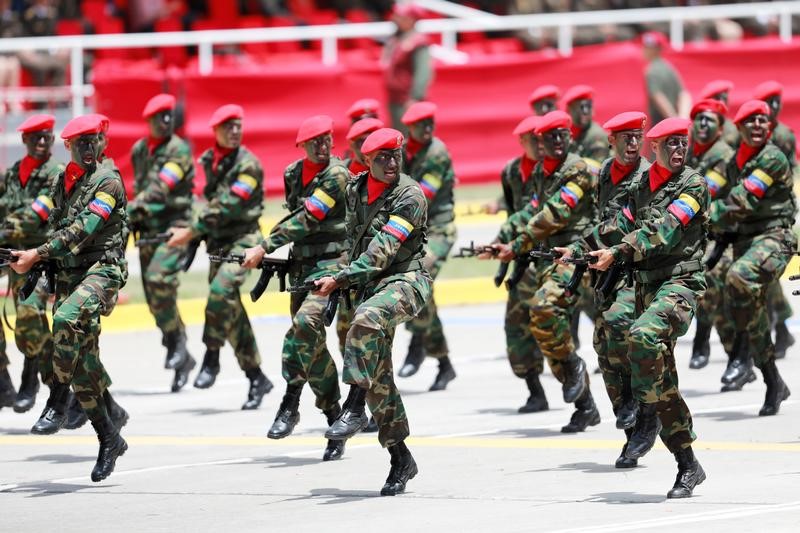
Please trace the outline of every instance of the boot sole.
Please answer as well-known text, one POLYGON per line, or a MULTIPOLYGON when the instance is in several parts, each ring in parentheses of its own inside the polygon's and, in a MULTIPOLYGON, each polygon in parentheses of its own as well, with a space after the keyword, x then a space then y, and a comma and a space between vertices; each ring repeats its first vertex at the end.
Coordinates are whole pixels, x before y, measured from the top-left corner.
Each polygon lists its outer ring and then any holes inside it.
POLYGON ((549 406, 550 405, 546 404, 542 406, 535 408, 527 408, 524 406, 519 408, 518 411, 519 414, 528 414, 532 413, 548 411, 549 410, 549 406))
POLYGON ((12 407, 13 411, 21 414, 27 412, 32 409, 35 405, 35 401, 28 406, 26 407, 21 407, 15 402, 11 404, 7 405, 7 407, 12 407))
POLYGON ((189 382, 188 375, 196 366, 196 361, 190 356, 187 360, 188 365, 185 363, 188 368, 176 369, 176 373, 179 370, 186 374, 186 379, 183 385, 177 386, 174 379, 171 388, 171 392, 176 393, 181 391, 189 382))
POLYGON ((774 412, 765 412, 763 407, 759 412, 759 416, 773 416, 779 414, 780 404, 786 400, 790 397, 791 393, 790 389, 784 383, 784 393, 781 399, 778 400, 778 403, 774 412))
POLYGON ((300 421, 300 417, 298 412, 297 421, 291 427, 288 432, 284 433, 274 433, 270 430, 267 435, 268 439, 279 440, 287 437, 292 434, 296 426, 300 421))
POLYGON ((122 457, 128 449, 127 441, 124 441, 124 444, 113 464, 111 470, 104 476, 96 478, 91 477, 92 482, 99 482, 104 480, 108 478, 112 474, 115 469, 116 464, 116 460, 120 457, 122 457))
POLYGON ((452 374, 449 373, 440 380, 438 378, 434 383, 429 389, 430 392, 439 391, 445 390, 448 384, 454 380, 457 376, 454 371, 452 374))
POLYGON ((405 364, 400 370, 398 373, 398 377, 405 378, 406 378, 410 377, 414 375, 418 372, 420 367, 418 366, 414 367, 414 369, 409 371, 405 371, 405 364))
POLYGON ((350 438, 363 431, 369 424, 369 419, 365 423, 361 424, 360 428, 345 436, 333 435, 328 431, 324 435, 326 439, 337 441, 345 441, 350 438))
POLYGON ((418 467, 415 465, 414 469, 410 474, 407 481, 404 485, 402 489, 395 491, 382 489, 380 493, 382 497, 383 496, 394 496, 405 492, 405 486, 407 482, 412 480, 418 473, 418 467))

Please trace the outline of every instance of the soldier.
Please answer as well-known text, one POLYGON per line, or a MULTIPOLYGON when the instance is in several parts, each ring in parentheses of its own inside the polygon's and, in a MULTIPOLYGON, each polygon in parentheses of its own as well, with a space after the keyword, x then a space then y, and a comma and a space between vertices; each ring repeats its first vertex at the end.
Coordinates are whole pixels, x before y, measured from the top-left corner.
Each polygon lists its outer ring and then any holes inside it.
POLYGON ((645 61, 648 63, 645 72, 645 80, 648 98, 648 115, 655 124, 668 117, 684 117, 689 115, 691 104, 691 97, 685 89, 681 77, 672 65, 662 58, 662 49, 670 44, 662 33, 651 31, 642 34, 642 50, 645 61))
POLYGON ((703 482, 706 476, 690 446, 695 439, 690 412, 678 389, 678 378, 673 349, 678 338, 686 333, 695 311, 697 298, 706 289, 702 260, 705 247, 705 230, 709 200, 708 189, 703 177, 685 164, 688 146, 689 120, 671 117, 657 124, 646 134, 657 159, 630 190, 624 208, 619 211, 613 221, 603 221, 591 236, 599 243, 614 239, 618 244, 589 253, 597 258, 597 263, 589 266, 601 271, 607 270, 615 261, 633 266, 635 283, 635 319, 629 330, 629 358, 631 366, 631 383, 634 395, 639 403, 636 425, 625 450, 627 459, 639 459, 651 449, 660 430, 661 439, 677 461, 678 472, 674 486, 667 494, 668 499, 690 497, 695 486, 703 482))
MULTIPOLYGON (((582 159, 574 154, 569 153, 571 117, 563 111, 552 111, 543 117, 534 132, 542 138, 544 160, 536 166, 534 177, 536 202, 531 202, 522 210, 509 217, 500 230, 501 239, 508 243, 494 244, 500 260, 507 262, 526 253, 536 244, 547 248, 565 246, 581 238, 589 231, 596 218, 596 179, 582 159)), ((589 378, 585 363, 576 352, 570 329, 571 318, 578 305, 578 295, 564 290, 574 271, 574 265, 538 262, 532 265, 533 295, 528 304, 531 311, 531 330, 554 375, 562 385, 563 400, 567 403, 575 403, 576 408, 568 424, 560 430, 565 433, 582 432, 589 426, 600 424, 600 417, 589 387, 589 378)))
MULTIPOLYGON (((30 117, 16 129, 21 132, 27 154, 7 170, 3 181, 0 185, 0 213, 2 220, 0 227, 0 242, 2 246, 17 249, 26 249, 40 245, 47 241, 47 222, 53 206, 49 193, 52 180, 64 167, 52 158, 53 130, 55 119, 52 115, 38 114, 30 117)), ((26 276, 19 275, 12 271, 9 275, 9 285, 16 310, 15 341, 18 348, 25 357, 19 390, 16 395, 6 368, 9 362, 5 350, 5 337, 0 326, 0 377, 0 407, 12 405, 15 412, 24 413, 34 406, 39 386, 39 373, 44 384, 52 386, 52 363, 53 341, 46 315, 48 293, 39 284, 27 300, 21 300, 19 292, 26 280, 26 276)))
MULTIPOLYGON (((699 94, 699 100, 705 100, 710 99, 717 100, 723 103, 727 106, 729 105, 729 96, 735 85, 730 80, 715 80, 708 83, 699 94)), ((731 148, 736 149, 740 141, 738 131, 735 125, 730 120, 725 120, 722 127, 722 138, 731 148)))
POLYGON ((51 233, 48 242, 34 249, 17 252, 18 260, 10 266, 19 274, 27 273, 39 260, 50 263, 49 267, 57 269, 56 296, 53 314, 53 333, 55 349, 53 357, 54 377, 47 405, 31 431, 38 434, 53 434, 66 423, 66 404, 70 385, 93 426, 100 442, 98 458, 91 474, 92 481, 99 482, 113 472, 116 460, 129 448, 109 415, 114 409, 121 410, 108 391, 111 381, 100 360, 99 350, 100 316, 109 316, 116 303, 119 289, 126 283, 127 266, 123 251, 128 236, 125 189, 119 175, 97 163, 100 153, 103 124, 95 117, 83 116, 70 120, 61 134, 72 160, 56 178, 49 196, 52 207, 49 219, 51 233))
MULTIPOLYGON (((187 226, 191 218, 194 167, 189 144, 174 133, 175 96, 160 93, 149 100, 142 114, 149 126, 149 136, 134 143, 131 157, 134 175, 134 198, 127 207, 130 224, 137 238, 151 238, 157 234, 165 232, 172 226, 187 226)), ((144 291, 148 306, 162 334, 162 343, 167 349, 165 368, 175 370, 171 391, 178 392, 187 384, 189 373, 196 365, 186 346, 186 331, 177 306, 178 278, 186 248, 169 246, 165 243, 146 244, 138 246, 144 291)))
POLYGON ((797 246, 797 239, 792 229, 796 213, 796 205, 789 162, 778 147, 769 142, 770 118, 770 106, 759 100, 751 100, 742 105, 734 119, 743 142, 727 166, 727 178, 733 186, 726 198, 712 210, 712 224, 736 225, 736 239, 733 244, 733 261, 726 275, 724 301, 726 318, 732 322, 735 332, 732 350, 733 358, 723 376, 722 383, 732 383, 742 379, 752 369, 754 353, 756 367, 761 370, 767 389, 764 405, 759 412, 760 416, 776 415, 781 403, 791 393, 781 378, 775 363, 775 347, 770 336, 769 319, 767 312, 767 286, 780 278, 797 246))
MULTIPOLYGON (((295 143, 305 151, 305 157, 289 165, 284 174, 286 204, 291 213, 272 228, 269 235, 260 245, 246 249, 243 267, 255 268, 264 256, 292 242, 290 281, 295 285, 305 280, 336 274, 345 260, 347 235, 345 227, 346 202, 344 198, 345 188, 350 175, 341 160, 331 157, 333 122, 329 116, 314 116, 301 123, 295 143)), ((290 308, 292 324, 284 339, 282 355, 283 376, 287 383, 286 391, 268 435, 273 440, 289 436, 300 419, 299 402, 302 390, 307 381, 317 399, 316 406, 325 414, 329 427, 340 413, 338 372, 327 346, 323 315, 328 298, 305 292, 292 294, 290 308)), ((322 461, 340 459, 344 452, 344 441, 329 441, 322 461)))
POLYGON ((368 135, 374 131, 383 127, 383 122, 376 118, 364 118, 352 124, 346 136, 349 146, 348 155, 350 156, 345 158, 345 164, 352 175, 356 175, 369 169, 364 157, 360 150, 361 145, 368 135))
MULTIPOLYGON (((261 163, 241 142, 243 109, 236 104, 228 104, 216 109, 208 124, 214 131, 216 145, 201 155, 199 162, 203 167, 207 180, 203 193, 208 201, 195 215, 188 228, 172 227, 168 246, 183 247, 193 238, 205 238, 208 250, 214 250, 221 254, 240 253, 259 244, 263 240, 258 221, 263 209, 263 173, 261 163)), ((203 389, 210 388, 215 382, 219 369, 219 352, 227 340, 231 344, 240 367, 250 381, 247 400, 242 406, 243 410, 257 409, 273 385, 260 369, 261 358, 251 324, 241 300, 240 289, 250 271, 234 263, 212 263, 209 270, 209 293, 205 313, 203 340, 206 350, 201 369, 193 386, 203 389)))
MULTIPOLYGON (((435 280, 448 256, 456 238, 453 191, 455 180, 450 154, 442 141, 434 135, 436 105, 430 102, 419 102, 412 105, 401 119, 409 127, 409 137, 405 147, 404 168, 412 179, 418 182, 428 202, 427 227, 427 241, 424 264, 431 277, 435 280)), ((449 350, 433 295, 424 310, 406 325, 412 336, 405 362, 398 373, 399 377, 410 377, 417 372, 426 355, 438 360, 438 373, 429 391, 445 390, 449 382, 457 377, 448 355, 449 350)))
POLYGON ((593 105, 594 89, 587 85, 577 85, 567 91, 561 101, 562 106, 571 116, 573 124, 571 128, 572 144, 568 150, 583 158, 591 171, 597 174, 601 168, 601 163, 609 157, 608 136, 601 126, 593 120, 593 105))
POLYGON ((376 99, 370 98, 364 98, 358 100, 351 105, 347 112, 347 115, 351 122, 351 126, 362 119, 369 118, 377 119, 379 116, 378 111, 380 107, 380 103, 376 99))
POLYGON ((554 85, 543 85, 534 90, 529 97, 529 105, 534 114, 538 116, 543 116, 548 113, 557 109, 557 102, 560 95, 560 91, 558 87, 554 85))
POLYGON ((401 173, 403 138, 400 131, 384 128, 371 133, 363 143, 362 150, 371 169, 350 180, 347 189, 347 232, 352 237, 349 264, 334 277, 323 277, 316 282, 319 296, 329 295, 336 287, 346 290, 357 288, 360 299, 348 334, 344 358, 343 380, 351 386, 341 414, 325 435, 328 439, 345 440, 365 427, 368 421, 364 409, 366 402, 379 428, 378 440, 383 447, 387 447, 391 457, 390 473, 381 491, 381 495, 395 495, 404 491, 407 482, 418 473, 417 466, 404 441, 409 434, 409 426, 402 400, 393 380, 391 352, 395 328, 421 311, 431 294, 432 281, 424 267, 424 244, 427 207, 426 197, 413 179, 401 173))

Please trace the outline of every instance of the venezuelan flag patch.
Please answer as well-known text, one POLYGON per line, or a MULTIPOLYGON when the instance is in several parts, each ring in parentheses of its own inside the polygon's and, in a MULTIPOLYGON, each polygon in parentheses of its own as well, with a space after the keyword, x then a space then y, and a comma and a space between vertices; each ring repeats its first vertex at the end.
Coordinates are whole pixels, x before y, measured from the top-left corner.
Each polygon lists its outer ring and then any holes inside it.
POLYGON ((46 221, 49 219, 50 213, 54 206, 53 201, 49 197, 44 195, 39 195, 34 201, 31 206, 33 210, 39 217, 42 221, 46 221))
POLYGON ((749 177, 744 180, 744 188, 760 199, 766 194, 767 190, 773 183, 772 177, 760 169, 756 169, 749 177))
POLYGON ((583 160, 587 165, 589 172, 594 176, 598 176, 602 167, 602 163, 598 161, 591 158, 585 157, 584 156, 583 160))
POLYGON ((531 197, 530 203, 533 208, 538 208, 539 206, 539 198, 537 194, 533 194, 532 199, 531 197))
POLYGON ((727 184, 726 178, 721 174, 715 171, 711 170, 705 175, 705 178, 709 191, 711 198, 715 198, 718 194, 719 190, 727 184))
POLYGON ((256 179, 246 174, 240 174, 231 187, 231 192, 242 199, 247 200, 251 197, 258 184, 256 179))
POLYGON ((317 188, 310 197, 306 198, 304 204, 309 213, 318 220, 324 219, 328 213, 336 204, 335 200, 323 190, 321 188, 317 188))
POLYGON ((629 206, 626 205, 622 210, 623 214, 629 221, 633 222, 636 220, 635 219, 629 207, 629 206))
POLYGON ((88 207, 90 211, 96 214, 105 220, 108 220, 116 204, 116 201, 113 196, 105 192, 100 191, 95 194, 95 198, 90 203, 88 207))
POLYGON ((414 226, 400 216, 395 215, 391 215, 388 221, 381 230, 397 238, 401 242, 405 241, 413 230, 414 226))
POLYGON ((687 225, 700 209, 700 205, 694 198, 687 194, 681 194, 678 199, 674 200, 668 207, 668 211, 678 218, 683 226, 687 225))
POLYGON ((433 198, 436 194, 441 186, 442 180, 438 177, 432 174, 428 173, 423 176, 419 184, 422 189, 425 196, 429 199, 433 198))
POLYGON ((170 190, 174 189, 183 178, 184 176, 184 172, 178 164, 174 162, 166 162, 159 172, 159 178, 167 185, 170 190))
POLYGON ((561 199, 571 208, 574 208, 580 200, 584 194, 583 190, 578 185, 573 182, 570 182, 561 187, 560 194, 561 199))

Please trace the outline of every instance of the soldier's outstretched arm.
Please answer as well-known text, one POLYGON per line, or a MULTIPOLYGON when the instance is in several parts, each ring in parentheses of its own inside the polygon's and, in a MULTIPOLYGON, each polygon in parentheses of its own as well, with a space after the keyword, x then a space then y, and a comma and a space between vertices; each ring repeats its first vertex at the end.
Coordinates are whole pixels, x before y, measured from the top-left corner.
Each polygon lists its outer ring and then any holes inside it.
MULTIPOLYGON (((6 215, 2 223, 4 239, 21 239, 25 236, 38 231, 48 223, 50 212, 54 206, 50 195, 51 181, 43 185, 36 193, 34 201, 26 205, 21 205, 11 212, 6 215)), ((63 170, 63 165, 56 165, 50 175, 57 174, 63 170)))
POLYGON ((502 243, 509 243, 522 233, 528 223, 534 215, 534 207, 529 203, 525 208, 510 215, 502 224, 498 233, 496 240, 502 243))
POLYGON ((148 179, 145 186, 128 205, 129 216, 135 221, 147 218, 156 210, 164 207, 168 203, 170 194, 192 172, 193 162, 191 154, 187 147, 181 147, 170 152, 167 161, 158 169, 150 172, 157 172, 157 179, 148 179))
POLYGON ((220 226, 223 220, 230 219, 237 219, 246 208, 246 204, 257 189, 262 187, 263 173, 261 167, 253 163, 240 168, 236 179, 229 188, 220 195, 211 199, 198 213, 193 224, 192 232, 195 236, 208 233, 211 228, 220 226))
POLYGON ((738 221, 747 217, 757 208, 762 198, 768 193, 770 189, 783 182, 790 188, 792 187, 792 175, 789 171, 788 162, 783 154, 776 154, 776 156, 767 160, 742 181, 733 187, 723 203, 716 206, 712 213, 712 224, 738 221))

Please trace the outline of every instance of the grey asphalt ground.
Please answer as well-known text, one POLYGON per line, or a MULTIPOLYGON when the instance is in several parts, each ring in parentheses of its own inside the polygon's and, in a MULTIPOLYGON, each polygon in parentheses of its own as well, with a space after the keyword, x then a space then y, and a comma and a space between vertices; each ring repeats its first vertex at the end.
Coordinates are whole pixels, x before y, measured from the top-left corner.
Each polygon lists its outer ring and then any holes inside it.
MULTIPOLYGON (((546 413, 519 415, 515 412, 527 395, 524 383, 512 375, 504 356, 501 305, 442 309, 458 377, 445 392, 427 393, 437 368, 429 360, 414 378, 398 379, 415 437, 408 442, 421 470, 402 497, 379 497, 378 492, 388 472, 388 456, 371 433, 353 438, 342 461, 322 464, 324 418, 315 408, 307 388, 301 402, 302 419, 293 436, 277 442, 264 437, 283 393, 279 353, 287 317, 255 318, 264 369, 277 385, 258 411, 239 411, 248 386, 228 347, 222 352, 222 371, 216 385, 206 392, 189 387, 179 394, 168 393, 172 373, 163 369, 163 352, 155 329, 134 334, 104 334, 100 347, 114 383, 112 390, 132 417, 123 433, 131 446, 110 478, 96 485, 88 478, 98 450, 91 426, 46 437, 27 434, 47 398, 43 391, 34 410, 21 416, 8 409, 0 410, 0 532, 67 531, 571 531, 799 531, 800 525, 800 350, 796 346, 778 366, 795 392, 776 417, 758 418, 765 388, 760 380, 735 393, 718 394, 724 359, 715 336, 711 365, 700 371, 687 370, 691 336, 682 338, 677 348, 682 390, 693 412, 698 439, 695 450, 709 477, 690 500, 665 501, 676 473, 674 460, 659 443, 635 470, 619 471, 612 466, 622 444, 622 433, 614 428, 610 406, 599 376, 592 374, 592 387, 604 421, 580 435, 562 435, 559 431, 572 412, 562 401, 559 383, 547 371, 542 380, 552 408, 546 413)), ((595 367, 588 321, 581 324, 582 355, 595 367)), ((402 362, 409 336, 401 329, 395 344, 396 367, 402 362)), ((189 329, 190 347, 197 358, 202 353, 200 328, 189 329)), ((20 355, 11 347, 12 374, 16 383, 21 365, 20 355)), ((800 322, 792 322, 792 330, 800 338, 800 322)))

